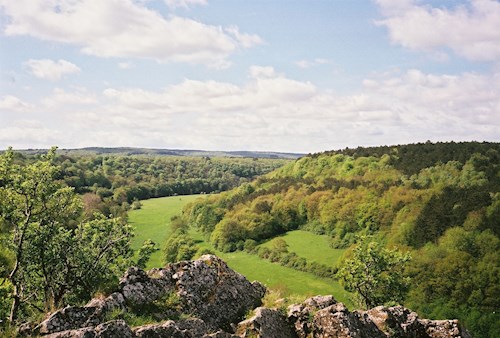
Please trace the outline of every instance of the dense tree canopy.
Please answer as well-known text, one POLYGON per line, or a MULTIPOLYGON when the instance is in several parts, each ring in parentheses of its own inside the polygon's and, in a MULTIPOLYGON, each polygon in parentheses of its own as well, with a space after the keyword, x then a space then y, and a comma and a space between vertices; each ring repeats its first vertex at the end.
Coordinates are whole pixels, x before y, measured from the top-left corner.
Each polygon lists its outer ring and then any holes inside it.
POLYGON ((415 259, 408 264, 408 270, 414 281, 405 301, 426 316, 439 317, 460 317, 470 327, 481 321, 481 332, 486 337, 498 337, 499 329, 500 270, 498 238, 500 229, 500 143, 445 143, 357 149, 306 156, 238 188, 187 206, 184 211, 186 221, 206 234, 219 250, 230 251, 244 248, 248 240, 260 242, 294 229, 301 229, 331 236, 331 247, 347 248, 355 244, 360 236, 372 235, 375 240, 389 247, 397 247, 410 252, 415 259))

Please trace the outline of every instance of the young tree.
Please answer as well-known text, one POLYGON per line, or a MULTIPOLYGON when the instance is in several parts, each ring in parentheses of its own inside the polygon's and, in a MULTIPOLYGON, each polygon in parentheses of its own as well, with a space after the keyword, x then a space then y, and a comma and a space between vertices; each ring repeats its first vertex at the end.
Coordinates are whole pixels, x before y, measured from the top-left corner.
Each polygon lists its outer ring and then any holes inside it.
POLYGON ((390 250, 385 248, 379 243, 364 239, 354 250, 352 257, 344 260, 337 274, 346 290, 355 293, 359 298, 361 305, 369 308, 389 302, 402 302, 408 290, 410 279, 404 275, 405 264, 411 259, 409 253, 403 253, 397 250, 390 250))
POLYGON ((64 187, 58 179, 59 168, 53 164, 56 148, 52 148, 42 159, 26 165, 16 163, 13 152, 10 148, 0 156, 0 228, 6 229, 7 237, 6 245, 12 257, 6 278, 12 287, 12 304, 9 317, 10 322, 16 321, 21 306, 28 306, 43 312, 55 306, 60 306, 64 298, 69 295, 78 300, 85 300, 106 283, 121 273, 122 266, 131 255, 130 244, 131 228, 115 219, 108 219, 101 215, 89 222, 79 224, 79 219, 82 213, 81 200, 74 192, 72 188, 64 187))

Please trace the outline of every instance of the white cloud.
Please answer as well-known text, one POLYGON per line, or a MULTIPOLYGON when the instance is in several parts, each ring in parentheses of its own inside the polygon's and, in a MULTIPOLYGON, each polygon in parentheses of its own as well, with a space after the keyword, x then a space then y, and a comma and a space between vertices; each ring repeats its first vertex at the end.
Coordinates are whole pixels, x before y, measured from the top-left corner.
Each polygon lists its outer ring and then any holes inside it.
POLYGON ((249 69, 249 74, 251 78, 256 78, 254 79, 261 78, 273 78, 278 76, 274 68, 269 66, 251 66, 249 69))
POLYGON ((141 110, 154 110, 166 113, 196 112, 243 111, 260 108, 272 110, 276 105, 290 107, 287 112, 280 108, 279 113, 288 115, 293 113, 295 103, 306 100, 316 93, 316 89, 311 83, 292 80, 277 74, 272 67, 259 67, 255 66, 250 68, 251 81, 246 85, 242 87, 227 83, 212 81, 205 81, 186 80, 179 84, 171 86, 159 92, 146 91, 138 88, 121 90, 110 88, 104 91, 105 96, 130 108, 141 110))
POLYGON ((74 74, 78 73, 82 70, 74 64, 65 60, 60 59, 57 62, 49 59, 41 59, 37 60, 31 59, 25 63, 26 68, 27 66, 29 72, 35 76, 42 79, 46 79, 51 81, 55 81, 59 80, 68 74, 74 74))
POLYGON ((310 68, 314 66, 327 64, 332 63, 328 60, 323 58, 317 58, 313 60, 300 60, 295 62, 295 63, 298 67, 306 69, 306 68, 310 68))
POLYGON ((11 146, 17 149, 24 149, 37 147, 42 148, 48 148, 52 146, 60 144, 61 140, 65 138, 64 134, 60 131, 46 127, 41 121, 35 120, 29 120, 21 119, 7 126, 0 126, 0 145, 4 148, 11 146))
MULTIPOLYGON (((322 90, 308 82, 294 80, 270 67, 252 66, 246 83, 238 85, 230 82, 187 80, 155 91, 141 88, 107 88, 100 95, 81 88, 69 90, 56 89, 47 99, 41 101, 42 107, 52 112, 51 118, 45 119, 61 126, 37 128, 39 137, 47 136, 49 130, 58 130, 59 145, 72 146, 98 145, 240 150, 244 149, 309 152, 353 146, 405 143, 425 141, 474 140, 500 141, 500 73, 487 74, 465 73, 454 75, 429 74, 416 69, 400 72, 376 74, 364 80, 362 89, 348 95, 340 95, 328 90, 322 90)), ((15 132, 24 133, 22 127, 8 129, 9 140, 15 140, 15 132)), ((0 145, 7 145, 0 135, 0 145)))
POLYGON ((385 18, 376 23, 388 28, 390 39, 395 43, 411 49, 435 52, 438 58, 443 58, 443 48, 449 48, 457 54, 474 61, 500 61, 500 2, 493 0, 469 0, 468 5, 458 5, 452 9, 432 7, 413 0, 396 1, 384 0, 375 0, 385 18))
POLYGON ((225 29, 225 31, 234 37, 234 38, 242 47, 246 48, 250 48, 257 45, 263 44, 264 42, 258 35, 254 34, 248 34, 242 33, 240 32, 238 27, 236 26, 231 26, 225 29))
POLYGON ((221 27, 201 23, 191 19, 174 16, 164 17, 158 12, 148 8, 143 3, 131 0, 82 0, 78 1, 68 0, 49 1, 43 0, 0 0, 4 12, 10 19, 5 27, 5 34, 10 36, 27 35, 44 40, 72 44, 81 47, 84 53, 101 57, 121 57, 154 59, 161 62, 181 62, 206 64, 215 67, 224 67, 228 65, 227 57, 241 47, 246 48, 261 42, 257 35, 244 34, 230 27, 228 33, 221 27))
POLYGON ((76 105, 87 105, 97 103, 97 99, 95 95, 89 92, 85 89, 80 89, 73 92, 68 92, 60 88, 56 88, 53 92, 52 96, 46 98, 42 100, 42 104, 46 106, 51 108, 59 106, 76 105))
POLYGON ((404 143, 430 140, 497 140, 500 127, 500 74, 486 75, 467 73, 456 75, 435 75, 413 70, 397 74, 381 74, 365 80, 363 90, 349 95, 337 95, 328 91, 321 91, 310 83, 297 81, 278 73, 271 67, 250 67, 249 82, 240 86, 225 82, 187 80, 159 91, 147 91, 139 88, 125 89, 107 89, 104 93, 109 100, 114 124, 121 123, 124 129, 127 124, 138 126, 145 134, 152 122, 155 126, 156 143, 165 144, 166 140, 160 136, 168 134, 170 139, 187 135, 197 148, 226 149, 267 149, 309 152, 361 144, 385 144, 404 143))
POLYGON ((187 9, 192 6, 197 5, 207 5, 209 1, 205 0, 165 0, 166 5, 172 9, 181 8, 187 9))
POLYGON ((32 109, 34 107, 30 104, 25 102, 17 97, 10 95, 8 95, 1 98, 0 99, 0 111, 13 112, 26 112, 32 109))

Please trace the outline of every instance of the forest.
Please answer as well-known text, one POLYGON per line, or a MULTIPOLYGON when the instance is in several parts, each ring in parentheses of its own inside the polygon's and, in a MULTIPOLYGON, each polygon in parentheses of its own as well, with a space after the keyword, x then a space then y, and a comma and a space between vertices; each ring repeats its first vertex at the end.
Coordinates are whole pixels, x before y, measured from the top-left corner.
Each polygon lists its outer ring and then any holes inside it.
POLYGON ((335 275, 336 272, 292 255, 278 245, 271 249, 257 246, 262 242, 292 230, 300 229, 330 236, 333 248, 347 248, 347 258, 366 236, 389 249, 396 249, 413 257, 406 265, 405 274, 411 281, 403 300, 404 304, 424 315, 433 318, 460 318, 476 337, 497 337, 500 332, 500 253, 499 249, 500 217, 500 145, 496 143, 424 143, 413 145, 350 149, 307 156, 232 190, 188 205, 183 212, 184 222, 202 231, 215 247, 223 251, 246 250, 293 268, 314 272, 320 275, 335 275))
MULTIPOLYGON (((122 151, 115 153, 103 151, 108 148, 98 148, 101 152, 92 151, 58 151, 53 163, 59 167, 57 178, 66 185, 73 188, 76 193, 82 196, 85 212, 88 216, 97 211, 105 215, 112 215, 126 217, 126 211, 130 208, 141 207, 138 201, 150 198, 181 195, 217 193, 234 188, 250 181, 258 176, 269 172, 283 165, 290 160, 278 158, 258 158, 191 156, 168 156, 136 150, 133 154, 125 155, 122 151)), ((43 155, 42 151, 30 152, 15 152, 15 161, 20 164, 33 162, 43 155)))
POLYGON ((362 261, 376 258, 386 269, 378 271, 380 286, 398 291, 389 298, 380 293, 360 301, 360 306, 401 303, 428 318, 459 318, 476 337, 498 337, 500 333, 500 240, 500 143, 455 142, 350 149, 308 155, 294 161, 281 159, 227 158, 101 154, 70 155, 59 153, 54 148, 46 154, 23 154, 9 149, 0 155, 0 313, 4 324, 38 318, 63 304, 83 304, 95 294, 107 294, 128 265, 144 266, 155 249, 147 240, 139 250, 133 250, 129 243, 135 231, 127 223, 127 210, 141 208, 141 200, 155 197, 205 193, 204 198, 188 204, 181 215, 172 220, 173 230, 165 245, 165 262, 192 258, 199 252, 196 241, 189 237, 189 229, 197 229, 218 251, 229 252, 242 250, 275 263, 341 282, 346 290, 356 291, 356 280, 348 270, 354 271, 362 261), (277 237, 295 229, 328 236, 331 248, 345 249, 344 260, 337 266, 318 263, 288 251, 285 242, 277 237))

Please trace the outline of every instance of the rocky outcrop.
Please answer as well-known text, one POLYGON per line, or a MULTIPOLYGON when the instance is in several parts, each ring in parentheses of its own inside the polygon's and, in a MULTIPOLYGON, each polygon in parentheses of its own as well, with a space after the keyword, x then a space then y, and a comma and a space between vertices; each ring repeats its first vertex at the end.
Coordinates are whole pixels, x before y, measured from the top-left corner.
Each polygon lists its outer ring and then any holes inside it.
POLYGON ((215 332, 222 328, 229 330, 232 323, 236 323, 245 315, 247 311, 259 305, 266 291, 265 287, 257 282, 250 283, 244 276, 230 269, 224 261, 214 255, 205 255, 194 261, 186 261, 170 264, 161 269, 153 269, 147 272, 137 268, 129 268, 120 281, 118 291, 103 299, 93 299, 85 307, 67 307, 54 313, 36 327, 36 332, 41 335, 74 330, 87 327, 96 327, 104 322, 114 310, 127 310, 141 312, 151 304, 172 296, 177 300, 175 307, 162 309, 164 313, 153 313, 153 316, 161 320, 185 314, 198 318, 203 321, 207 331, 215 332))
POLYGON ((95 327, 85 327, 80 329, 70 330, 59 332, 44 336, 44 338, 92 338, 96 337, 109 338, 115 337, 126 338, 130 338, 135 337, 132 331, 128 325, 122 320, 114 320, 101 324, 100 324, 95 327))
POLYGON ((121 279, 116 292, 105 298, 95 298, 83 307, 67 307, 57 311, 37 326, 32 333, 49 338, 80 337, 84 338, 105 337, 141 337, 145 338, 178 337, 228 338, 247 337, 280 338, 332 337, 345 338, 383 338, 387 337, 410 338, 447 338, 470 337, 459 325, 456 320, 435 321, 418 318, 417 314, 403 307, 379 307, 366 311, 350 311, 331 296, 318 296, 310 298, 300 304, 294 304, 285 309, 255 308, 259 306, 266 290, 259 282, 250 283, 246 278, 230 269, 220 258, 212 255, 205 255, 194 261, 186 261, 170 264, 161 269, 153 269, 147 272, 137 268, 130 268, 121 279), (147 314, 158 323, 131 328, 123 319, 113 319, 113 314, 128 312, 140 315, 147 314), (244 315, 251 309, 255 309, 252 318, 241 321, 244 315))
POLYGON ((400 338, 470 338, 469 334, 461 328, 457 320, 447 320, 443 321, 437 320, 419 319, 417 314, 401 306, 389 307, 380 306, 367 311, 349 311, 342 303, 338 303, 330 296, 324 297, 314 297, 307 300, 302 304, 296 304, 288 307, 288 320, 294 327, 298 338, 313 337, 324 338, 328 337, 349 338, 385 338, 389 337, 400 338))
POLYGON ((319 310, 326 308, 337 303, 331 294, 330 296, 318 296, 307 299, 304 303, 292 305, 288 307, 288 320, 293 326, 296 333, 299 338, 304 338, 313 332, 313 323, 312 319, 314 314, 319 310))
POLYGON ((292 327, 288 322, 285 316, 279 310, 260 307, 255 310, 255 315, 249 319, 239 323, 238 326, 237 333, 239 337, 262 337, 285 338, 297 337, 297 336, 292 327))

